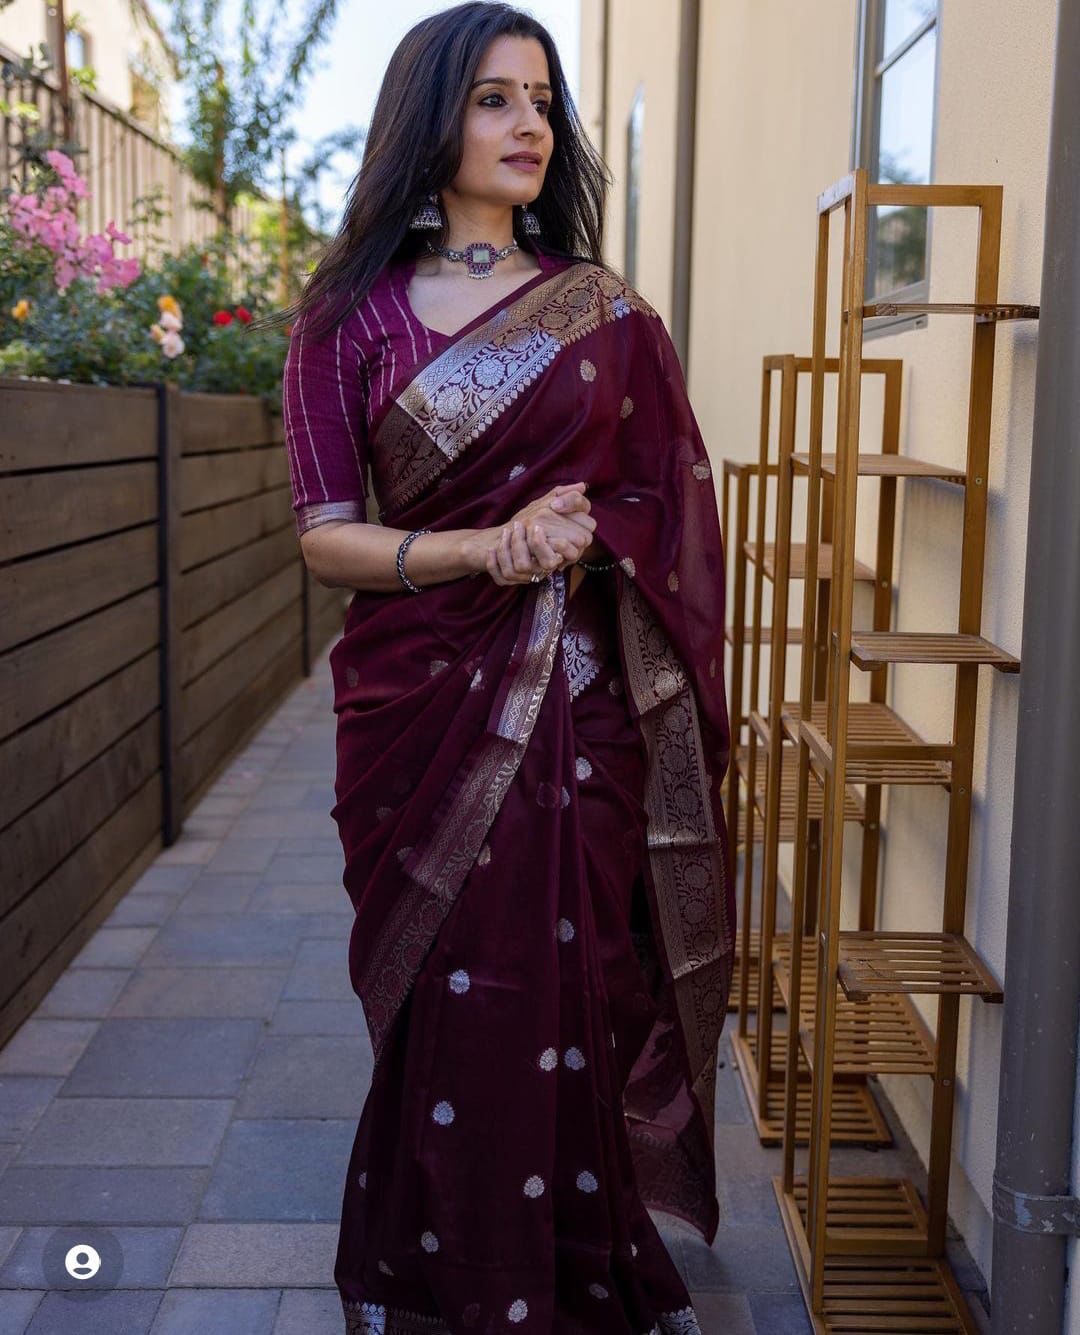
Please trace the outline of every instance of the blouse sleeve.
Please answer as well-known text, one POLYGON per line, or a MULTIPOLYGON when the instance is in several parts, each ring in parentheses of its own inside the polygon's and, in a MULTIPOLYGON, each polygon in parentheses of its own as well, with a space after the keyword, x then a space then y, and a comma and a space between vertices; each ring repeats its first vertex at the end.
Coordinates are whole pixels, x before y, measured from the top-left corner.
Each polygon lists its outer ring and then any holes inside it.
POLYGON ((317 340, 304 332, 308 312, 304 312, 293 325, 283 370, 282 413, 290 470, 297 535, 328 520, 366 521, 368 451, 366 431, 364 365, 361 352, 341 324, 317 340))

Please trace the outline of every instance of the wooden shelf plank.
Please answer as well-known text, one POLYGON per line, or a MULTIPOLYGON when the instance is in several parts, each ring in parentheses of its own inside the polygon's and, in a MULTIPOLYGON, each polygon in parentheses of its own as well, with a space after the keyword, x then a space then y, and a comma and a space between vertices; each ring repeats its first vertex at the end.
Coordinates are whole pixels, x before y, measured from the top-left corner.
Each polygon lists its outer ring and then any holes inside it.
POLYGON ((1039 319, 1040 310, 1038 305, 999 303, 958 303, 879 302, 864 304, 863 317, 929 314, 950 314, 973 315, 977 324, 1021 319, 1039 319))
POLYGON ((1020 671, 1020 660, 980 636, 948 632, 888 632, 858 631, 851 634, 851 660, 862 670, 875 670, 892 663, 949 664, 986 664, 1000 671, 1013 673, 1020 671))
POLYGON ((839 942, 839 973, 841 986, 848 997, 857 1001, 884 995, 956 993, 977 996, 988 1002, 1002 1002, 1002 987, 970 944, 960 934, 921 932, 841 932, 839 942))
MULTIPOLYGON (((789 576, 793 579, 804 579, 806 564, 806 543, 792 543, 790 551, 789 576)), ((818 552, 818 580, 823 581, 831 580, 832 548, 830 544, 820 542, 818 552)), ((770 580, 775 579, 775 544, 767 542, 764 546, 763 574, 770 580)), ((875 578, 874 571, 863 562, 856 560, 854 564, 854 576, 856 580, 873 582, 875 578)), ((744 551, 748 561, 757 564, 757 542, 747 541, 744 545, 744 551)))
MULTIPOLYGON (((859 748, 862 754, 847 756, 847 783, 875 785, 948 785, 951 780, 951 765, 947 760, 894 754, 899 749, 925 747, 923 739, 885 703, 852 701, 849 705, 848 744, 859 748), (872 746, 888 748, 891 754, 880 757, 864 754, 872 746)), ((781 714, 785 736, 794 742, 797 738, 800 722, 798 701, 783 704, 781 714)), ((813 702, 810 725, 823 741, 828 709, 825 702, 813 702)))
MULTIPOLYGON (((870 453, 859 455, 858 472, 859 476, 930 478, 963 485, 965 481, 965 471, 938 464, 897 454, 870 453)), ((830 453, 821 455, 821 470, 823 476, 832 478, 836 476, 836 453, 830 453)), ((810 462, 810 453, 798 452, 791 455, 796 472, 808 473, 810 462)))

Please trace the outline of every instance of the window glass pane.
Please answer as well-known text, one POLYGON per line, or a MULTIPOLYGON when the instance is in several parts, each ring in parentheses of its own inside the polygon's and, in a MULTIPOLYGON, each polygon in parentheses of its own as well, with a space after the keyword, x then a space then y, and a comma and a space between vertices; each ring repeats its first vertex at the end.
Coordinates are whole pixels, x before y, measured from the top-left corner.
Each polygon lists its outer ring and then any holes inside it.
POLYGON ((885 0, 883 49, 881 54, 883 58, 890 54, 918 27, 927 19, 935 15, 937 11, 937 0, 885 0))
MULTIPOLYGON (((925 184, 930 180, 934 106, 934 77, 936 29, 932 28, 881 77, 878 167, 877 179, 886 184, 925 184)), ((921 280, 925 276, 926 208, 883 206, 874 210, 875 249, 873 288, 878 295, 921 280)))

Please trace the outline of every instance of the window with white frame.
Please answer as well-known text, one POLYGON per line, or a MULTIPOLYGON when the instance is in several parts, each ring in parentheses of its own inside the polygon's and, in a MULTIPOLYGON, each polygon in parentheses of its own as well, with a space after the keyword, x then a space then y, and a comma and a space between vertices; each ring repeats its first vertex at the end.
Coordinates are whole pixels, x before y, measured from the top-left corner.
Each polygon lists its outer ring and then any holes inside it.
MULTIPOLYGON (((941 0, 860 0, 856 104, 853 145, 853 163, 866 168, 870 181, 897 184, 923 184, 932 181, 938 25, 941 0)), ((928 296, 929 212, 924 207, 880 206, 872 210, 867 247, 867 300, 926 301, 928 296)))

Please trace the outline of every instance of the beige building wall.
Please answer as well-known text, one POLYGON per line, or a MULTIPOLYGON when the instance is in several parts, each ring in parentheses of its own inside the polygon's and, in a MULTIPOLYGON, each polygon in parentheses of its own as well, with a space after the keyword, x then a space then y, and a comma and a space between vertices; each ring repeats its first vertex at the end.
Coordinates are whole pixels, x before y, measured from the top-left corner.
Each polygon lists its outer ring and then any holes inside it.
MULTIPOLYGON (((857 0, 818 5, 763 4, 758 0, 701 0, 692 303, 688 380, 694 408, 714 460, 756 457, 762 355, 777 352, 809 353, 817 194, 851 169, 857 0)), ((934 178, 939 183, 1000 183, 1005 187, 1000 299, 1035 303, 1039 298, 1055 0, 991 6, 983 0, 940 0, 934 178)), ((616 179, 608 230, 609 257, 621 263, 624 124, 635 79, 647 79, 642 292, 668 315, 678 4, 610 0, 608 160, 616 179)), ((983 630, 988 638, 1019 654, 1037 325, 1017 322, 998 327, 983 630)), ((991 966, 1003 977, 1018 679, 985 670, 981 678, 970 862, 968 936, 991 966)), ((1001 1008, 964 1001, 950 1210, 982 1270, 989 1277, 1001 1008)), ((904 360, 903 452, 962 465, 971 323, 938 315, 927 326, 868 341, 867 354, 904 360)), ((898 511, 894 624, 901 629, 955 629, 961 502, 942 483, 901 483, 898 511)), ((931 929, 939 925, 947 801, 941 790, 887 789, 883 817, 881 928, 931 929)), ((951 729, 951 681, 943 669, 897 668, 890 703, 928 738, 947 740, 951 729)), ((939 217, 932 223, 930 300, 971 299, 974 222, 939 217)), ((891 1078, 886 1090, 921 1154, 927 1146, 929 1081, 891 1078)), ((874 493, 861 491, 859 555, 872 559, 874 493)), ((849 906, 857 886, 858 832, 849 826, 846 889, 849 906)), ((871 434, 880 398, 864 393, 864 429, 871 434)), ((596 30, 601 0, 583 0, 583 22, 596 30)), ((828 351, 836 350, 835 321, 828 351)))
MULTIPOLYGON (((96 92, 118 109, 137 118, 161 136, 168 139, 167 93, 177 74, 160 29, 140 0, 80 0, 67 6, 68 17, 78 16, 77 27, 87 35, 90 45, 90 65, 96 73, 96 92)), ((0 41, 21 57, 48 40, 45 0, 17 0, 0 11, 0 41)))

